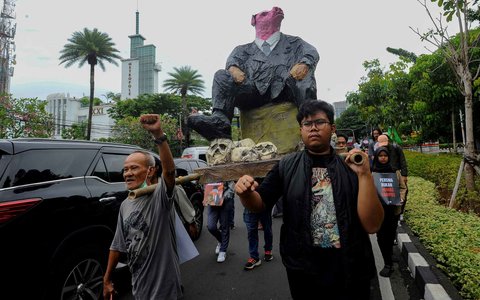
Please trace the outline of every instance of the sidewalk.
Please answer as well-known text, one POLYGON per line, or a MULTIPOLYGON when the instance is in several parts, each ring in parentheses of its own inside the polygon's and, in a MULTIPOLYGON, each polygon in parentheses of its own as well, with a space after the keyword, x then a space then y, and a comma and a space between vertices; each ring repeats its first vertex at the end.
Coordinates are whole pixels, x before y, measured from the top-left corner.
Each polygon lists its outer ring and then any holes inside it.
POLYGON ((404 222, 401 222, 397 230, 397 236, 398 246, 402 257, 408 265, 412 276, 415 280, 416 284, 423 295, 425 300, 448 300, 446 299, 458 300, 462 299, 451 282, 436 266, 435 259, 431 256, 418 239, 404 222))

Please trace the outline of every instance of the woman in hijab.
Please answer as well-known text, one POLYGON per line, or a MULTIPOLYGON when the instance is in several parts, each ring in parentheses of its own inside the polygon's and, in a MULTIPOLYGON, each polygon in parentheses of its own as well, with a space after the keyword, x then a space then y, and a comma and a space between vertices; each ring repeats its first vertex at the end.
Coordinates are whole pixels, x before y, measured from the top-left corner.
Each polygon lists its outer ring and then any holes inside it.
POLYGON ((377 239, 384 261, 384 267, 379 274, 384 277, 389 277, 393 271, 393 263, 392 258, 393 248, 396 232, 398 222, 401 211, 401 204, 405 200, 406 187, 401 179, 401 175, 399 170, 395 172, 390 164, 390 155, 388 149, 385 147, 378 147, 375 151, 372 167, 372 172, 381 173, 396 173, 397 177, 398 188, 400 191, 400 205, 389 205, 383 201, 381 201, 384 209, 384 219, 380 229, 377 233, 377 239))

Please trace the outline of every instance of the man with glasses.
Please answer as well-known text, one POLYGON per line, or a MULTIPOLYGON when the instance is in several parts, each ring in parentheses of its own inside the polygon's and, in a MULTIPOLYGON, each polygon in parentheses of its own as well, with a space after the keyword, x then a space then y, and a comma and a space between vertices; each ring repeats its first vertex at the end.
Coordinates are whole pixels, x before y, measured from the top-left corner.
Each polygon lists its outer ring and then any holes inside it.
POLYGON ((241 177, 236 184, 235 189, 243 205, 251 211, 260 211, 272 208, 281 196, 283 200, 283 222, 280 239, 280 252, 287 273, 292 299, 307 299, 314 295, 318 299, 369 299, 370 281, 375 274, 374 259, 368 234, 378 231, 383 219, 383 210, 375 189, 366 154, 357 149, 351 150, 345 160, 338 156, 330 145, 331 136, 335 131, 333 106, 323 101, 317 100, 307 100, 300 106, 297 118, 305 150, 289 154, 273 167, 260 185, 248 174, 241 177), (349 156, 357 152, 364 158, 362 165, 355 165, 349 161, 349 156))

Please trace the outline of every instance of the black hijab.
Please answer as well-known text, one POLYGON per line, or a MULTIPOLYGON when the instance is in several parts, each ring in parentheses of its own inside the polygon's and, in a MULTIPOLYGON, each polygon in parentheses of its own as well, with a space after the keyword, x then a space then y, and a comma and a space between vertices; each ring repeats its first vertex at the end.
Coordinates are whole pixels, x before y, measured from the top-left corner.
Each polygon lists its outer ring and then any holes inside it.
POLYGON ((394 171, 390 163, 390 159, 391 159, 388 149, 385 147, 380 147, 375 150, 374 157, 372 165, 372 172, 383 173, 393 173, 394 171), (383 163, 379 162, 378 157, 381 152, 384 152, 388 157, 388 161, 387 163, 383 163))

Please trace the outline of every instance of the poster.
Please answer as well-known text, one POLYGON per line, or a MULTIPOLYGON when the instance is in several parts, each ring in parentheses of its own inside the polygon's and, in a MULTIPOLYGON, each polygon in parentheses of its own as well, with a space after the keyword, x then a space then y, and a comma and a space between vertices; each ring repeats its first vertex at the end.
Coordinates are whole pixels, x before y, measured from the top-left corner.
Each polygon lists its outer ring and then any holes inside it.
POLYGON ((204 206, 221 206, 223 203, 223 182, 219 182, 221 183, 210 183, 205 185, 205 189, 203 203, 204 206))
POLYGON ((374 172, 372 173, 374 180, 375 185, 379 197, 385 204, 390 205, 400 206, 401 204, 399 183, 396 173, 378 173, 374 172))

